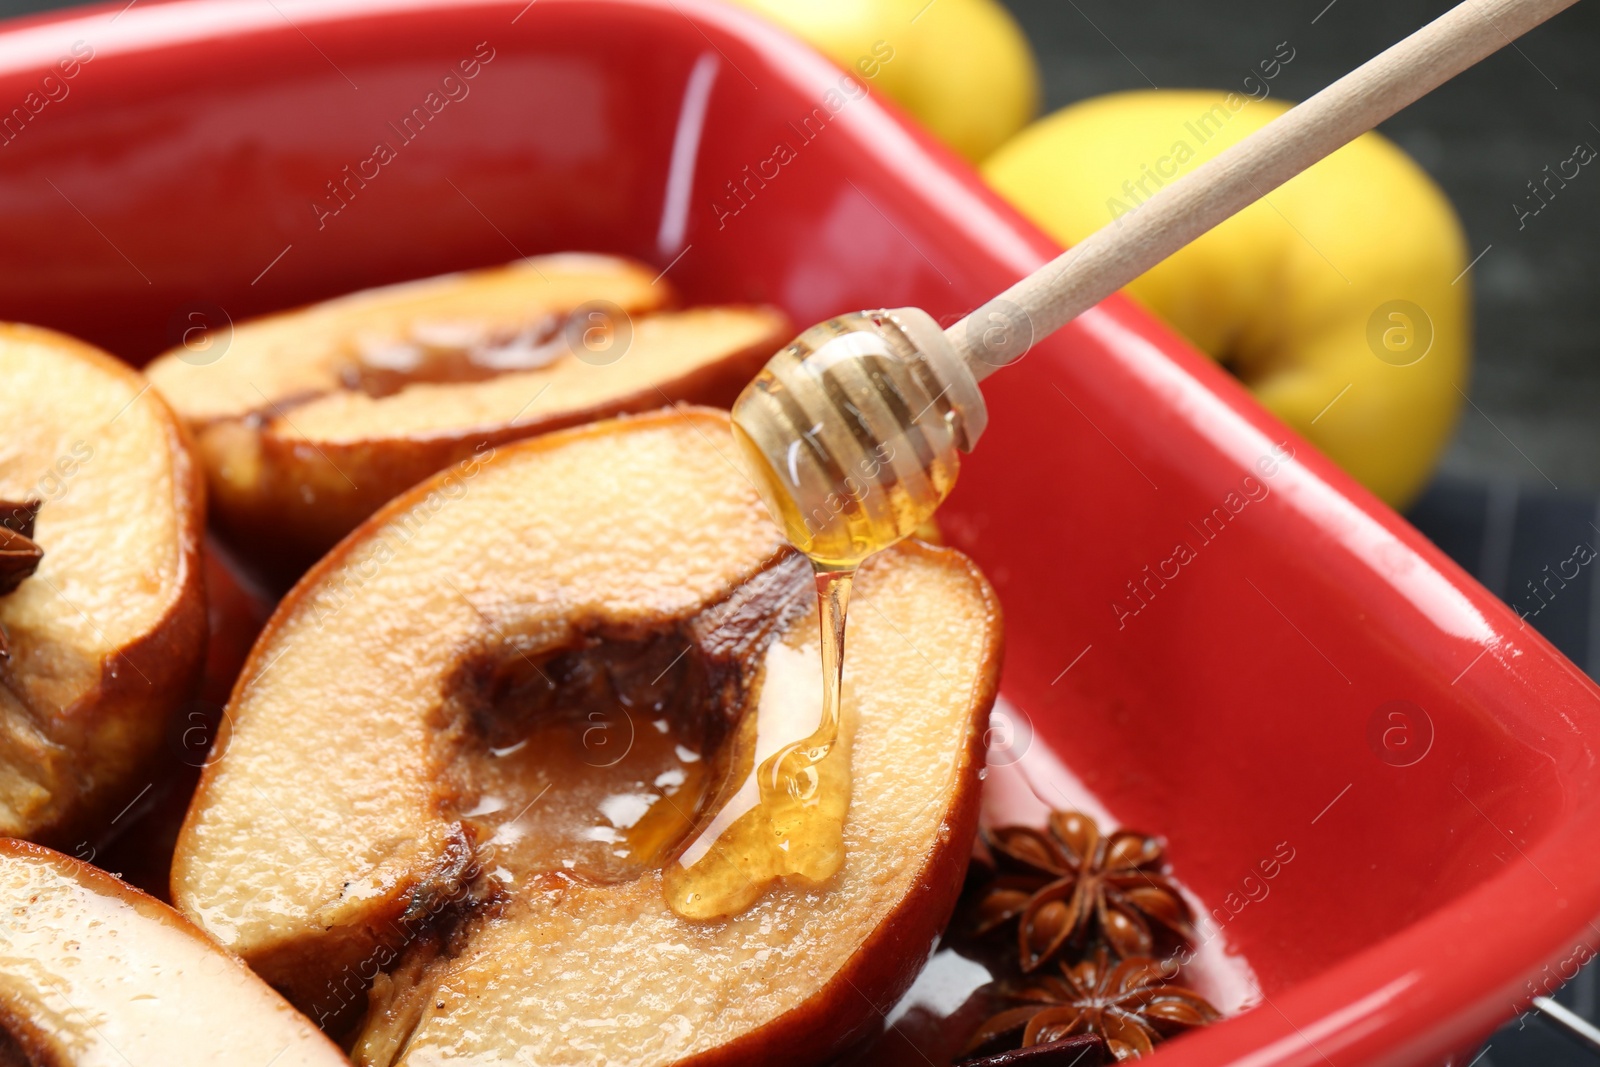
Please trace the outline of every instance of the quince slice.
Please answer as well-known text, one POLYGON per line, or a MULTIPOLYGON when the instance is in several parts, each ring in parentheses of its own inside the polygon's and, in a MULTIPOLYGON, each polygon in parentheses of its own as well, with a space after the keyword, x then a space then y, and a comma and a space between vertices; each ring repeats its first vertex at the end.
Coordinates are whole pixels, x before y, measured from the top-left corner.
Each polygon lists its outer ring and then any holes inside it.
POLYGON ((162 742, 169 715, 187 698, 203 662, 207 625, 200 552, 204 505, 202 480, 177 419, 139 374, 97 349, 51 331, 16 324, 0 326, 0 498, 10 503, 7 515, 44 553, 35 570, 0 600, 0 623, 7 651, 0 659, 0 835, 67 843, 80 833, 97 836, 108 830, 117 812, 145 783, 138 780, 162 742))
POLYGON ((364 291, 305 308, 245 322, 201 347, 175 349, 152 362, 147 373, 194 433, 210 484, 213 521, 221 533, 271 578, 290 580, 391 497, 479 449, 586 421, 678 402, 728 404, 790 334, 783 314, 768 307, 712 307, 666 312, 671 290, 645 265, 609 256, 564 254, 364 291))
POLYGON ((956 901, 976 827, 983 729, 997 682, 1001 630, 993 593, 973 565, 957 552, 910 542, 873 560, 858 574, 849 623, 844 697, 852 773, 843 870, 824 884, 778 882, 743 914, 707 922, 682 919, 665 902, 661 875, 753 766, 752 743, 776 723, 803 738, 820 715, 821 673, 811 567, 787 546, 740 470, 726 414, 687 408, 600 423, 514 444, 414 488, 381 510, 310 572, 267 624, 230 702, 226 754, 208 767, 182 833, 173 872, 174 898, 187 914, 330 1028, 367 1010, 355 1044, 357 1063, 518 1062, 542 1063, 819 1062, 877 1021, 924 963, 956 901))
POLYGON ((45 848, 13 840, 0 840, 0 905, 8 912, 0 937, 0 1065, 90 1067, 126 1067, 130 1064, 188 1067, 270 1063, 274 1067, 336 1067, 347 1062, 338 1049, 238 960, 226 954, 177 912, 102 871, 45 848))

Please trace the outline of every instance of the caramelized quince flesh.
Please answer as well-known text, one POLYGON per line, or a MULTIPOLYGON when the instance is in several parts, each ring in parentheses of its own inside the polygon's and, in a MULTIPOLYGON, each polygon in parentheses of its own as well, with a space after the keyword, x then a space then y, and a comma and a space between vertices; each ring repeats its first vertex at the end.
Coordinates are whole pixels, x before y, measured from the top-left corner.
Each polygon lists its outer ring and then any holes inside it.
POLYGON ((664 899, 662 871, 750 770, 762 728, 783 719, 802 738, 816 722, 821 678, 810 564, 790 551, 735 467, 727 416, 693 409, 619 420, 504 447, 447 499, 438 480, 404 494, 325 560, 278 610, 235 691, 226 757, 208 768, 178 849, 173 888, 181 907, 320 1018, 357 1008, 361 987, 378 971, 355 1051, 361 1064, 523 1056, 537 1062, 673 1063, 714 1050, 781 1061, 827 1053, 910 981, 953 906, 975 826, 980 727, 994 693, 1000 633, 991 593, 958 553, 908 544, 861 570, 844 689, 852 778, 841 871, 822 885, 779 880, 740 914, 701 922, 681 918, 664 899))
POLYGON ((152 362, 148 375, 191 428, 209 479, 214 526, 257 568, 278 581, 295 576, 394 495, 486 447, 626 412, 645 411, 676 402, 727 404, 789 334, 789 323, 776 308, 752 306, 671 308, 670 284, 651 267, 614 256, 562 254, 355 293, 305 308, 248 321, 203 342, 221 348, 177 348, 152 362))
POLYGON ((40 846, 5 839, 0 842, 0 907, 6 914, 0 938, 0 1064, 28 1067, 126 1067, 127 1063, 185 1067, 272 1062, 275 1067, 333 1067, 346 1062, 338 1049, 238 960, 223 952, 177 912, 101 871, 40 846))
POLYGON ((0 835, 58 840, 77 830, 100 832, 135 789, 134 779, 165 733, 167 715, 184 700, 201 664, 205 641, 205 609, 198 551, 204 498, 178 423, 140 375, 97 349, 46 329, 0 323, 0 500, 40 503, 31 537, 45 553, 34 572, 0 599, 0 625, 6 633, 7 656, 0 658, 0 835))

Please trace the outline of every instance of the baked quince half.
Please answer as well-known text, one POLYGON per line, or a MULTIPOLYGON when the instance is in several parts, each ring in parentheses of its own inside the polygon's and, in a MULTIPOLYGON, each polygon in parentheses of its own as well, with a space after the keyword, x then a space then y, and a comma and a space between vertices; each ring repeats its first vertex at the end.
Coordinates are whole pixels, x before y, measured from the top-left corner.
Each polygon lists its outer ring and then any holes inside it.
POLYGON ((408 487, 488 446, 591 420, 681 402, 727 405, 791 332, 783 314, 769 307, 710 307, 666 311, 672 297, 666 282, 641 263, 608 256, 565 253, 376 289, 240 324, 201 351, 180 347, 156 359, 146 373, 193 431, 209 480, 214 525, 249 559, 276 579, 293 578, 387 500, 408 487))
POLYGON ((1 562, 11 576, 0 588, 0 835, 62 842, 69 834, 105 832, 119 808, 143 785, 137 777, 161 745, 169 716, 189 695, 203 662, 207 625, 200 548, 204 518, 202 480, 178 421, 140 375, 99 350, 54 332, 27 326, 0 325, 0 524, 7 549, 1 562), (30 557, 18 570, 18 551, 30 557))
POLYGON ((856 578, 843 693, 852 773, 841 871, 822 884, 778 880, 745 912, 706 921, 680 918, 665 900, 662 869, 682 858, 770 744, 809 734, 820 714, 821 673, 811 565, 788 547, 740 471, 726 413, 683 408, 595 424, 504 447, 480 463, 451 498, 438 477, 395 499, 315 567, 280 606, 254 650, 230 703, 226 756, 207 767, 181 836, 173 870, 173 898, 189 916, 330 1029, 366 1010, 352 1041, 358 1064, 819 1062, 878 1021, 919 970, 954 907, 976 828, 984 724, 995 693, 1001 642, 996 600, 977 569, 957 552, 910 542, 870 562, 856 578))
POLYGON ((48 849, 13 840, 0 840, 0 904, 8 916, 0 931, 0 1064, 8 1067, 125 1067, 130 1064, 170 1067, 257 1064, 285 1067, 334 1067, 348 1062, 334 1045, 236 958, 227 955, 179 913, 102 871, 48 849))

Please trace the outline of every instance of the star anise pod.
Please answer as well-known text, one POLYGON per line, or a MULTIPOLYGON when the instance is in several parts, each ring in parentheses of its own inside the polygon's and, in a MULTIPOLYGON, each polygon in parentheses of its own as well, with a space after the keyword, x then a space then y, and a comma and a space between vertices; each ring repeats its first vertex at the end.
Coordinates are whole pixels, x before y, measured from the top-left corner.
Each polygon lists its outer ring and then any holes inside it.
MULTIPOLYGON (((10 593, 35 571, 43 556, 43 551, 32 539, 34 523, 41 504, 37 501, 16 502, 0 500, 0 596, 10 593)), ((0 627, 0 660, 9 659, 8 639, 3 627, 0 627)))
POLYGON ((0 596, 11 592, 27 577, 33 573, 43 555, 42 549, 32 540, 35 521, 42 502, 32 500, 17 502, 0 499, 0 596))
POLYGON ((1181 942, 1193 940, 1192 912, 1174 883, 1160 872, 1164 851, 1158 839, 1125 829, 1104 837, 1093 819, 1079 812, 1052 812, 1045 831, 1022 825, 985 830, 985 839, 1002 873, 988 888, 978 906, 980 934, 1017 917, 1021 968, 1028 974, 1053 957, 1069 942, 1084 947, 1096 932, 1119 957, 1153 956, 1157 931, 1164 931, 1181 942))
POLYGON ((0 499, 0 527, 31 539, 37 514, 42 506, 42 501, 32 500, 18 502, 0 499))
POLYGON ((1092 957, 1071 966, 1060 964, 1060 976, 1048 975, 1036 978, 1007 996, 1020 1006, 999 1012, 978 1029, 968 1046, 973 1049, 1019 1040, 1022 1048, 1053 1042, 1077 1034, 1099 1034, 1118 1062, 1149 1054, 1158 1041, 1219 1020, 1221 1014, 1197 992, 1186 987, 1166 983, 1170 966, 1145 956, 1113 961, 1105 946, 1100 946, 1092 957))

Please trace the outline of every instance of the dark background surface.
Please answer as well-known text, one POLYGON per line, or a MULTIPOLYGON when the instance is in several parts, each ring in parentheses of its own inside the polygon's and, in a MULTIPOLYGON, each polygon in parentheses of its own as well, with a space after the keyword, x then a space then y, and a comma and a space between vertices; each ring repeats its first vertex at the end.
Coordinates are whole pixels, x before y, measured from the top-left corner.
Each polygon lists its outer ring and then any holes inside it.
MULTIPOLYGON (((1472 254, 1483 253, 1470 275, 1475 291, 1475 369, 1468 407, 1436 481, 1409 514, 1422 530, 1592 675, 1600 677, 1600 586, 1589 567, 1542 605, 1528 584, 1570 557, 1578 543, 1600 546, 1600 166, 1588 167, 1520 230, 1513 207, 1544 166, 1568 158, 1579 141, 1600 147, 1600 0, 1588 0, 1489 59, 1387 123, 1382 129, 1416 158, 1446 190, 1464 219, 1472 254)), ((1020 20, 1041 62, 1047 112, 1092 95, 1136 88, 1234 88, 1285 40, 1295 49, 1295 59, 1272 85, 1281 99, 1301 99, 1451 6, 1446 0, 1205 0, 1004 0, 1020 20)), ((1530 1015, 1500 1030, 1473 1063, 1477 1067, 1600 1064, 1530 1015)), ((1590 1019, 1597 1018, 1597 965, 1590 965, 1558 997, 1590 1019)), ((49 0, 0 0, 0 18, 69 5, 49 0)))

